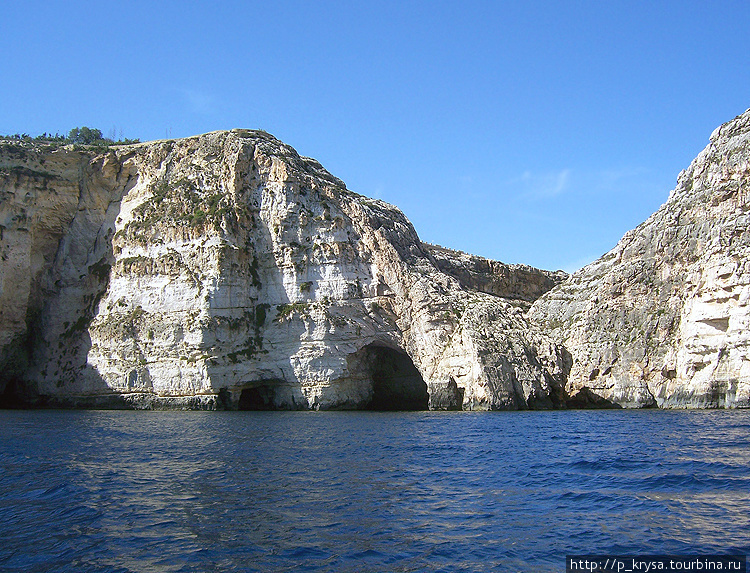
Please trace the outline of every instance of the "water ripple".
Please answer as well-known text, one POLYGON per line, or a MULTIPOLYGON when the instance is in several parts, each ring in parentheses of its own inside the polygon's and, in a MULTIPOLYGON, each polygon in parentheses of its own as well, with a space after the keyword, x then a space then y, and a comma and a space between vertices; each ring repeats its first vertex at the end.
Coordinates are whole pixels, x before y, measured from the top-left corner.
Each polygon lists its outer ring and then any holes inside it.
POLYGON ((305 413, 95 412, 0 412, 0 537, 0 570, 32 572, 74 571, 109 572, 314 571, 319 572, 560 571, 568 553, 749 553, 750 540, 750 412, 650 412, 386 413, 356 412, 305 413))

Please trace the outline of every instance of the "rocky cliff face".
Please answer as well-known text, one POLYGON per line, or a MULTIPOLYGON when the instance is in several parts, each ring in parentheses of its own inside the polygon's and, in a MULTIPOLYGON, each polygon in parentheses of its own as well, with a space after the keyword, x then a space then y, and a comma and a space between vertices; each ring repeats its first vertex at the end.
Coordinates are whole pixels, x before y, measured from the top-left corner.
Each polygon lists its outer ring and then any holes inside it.
POLYGON ((750 110, 717 129, 711 136, 710 143, 680 177, 667 202, 641 226, 625 235, 614 249, 535 302, 528 317, 572 354, 572 367, 566 388, 582 405, 598 397, 623 406, 698 407, 749 407, 750 399, 750 110))
POLYGON ((560 270, 552 272, 538 269, 525 265, 507 265, 503 263, 436 245, 422 244, 432 257, 437 268, 443 272, 456 278, 466 288, 517 301, 517 304, 529 303, 528 306, 548 291, 568 278, 568 274, 560 270))
POLYGON ((511 266, 420 242, 414 228, 397 208, 353 193, 315 162, 263 132, 241 130, 100 150, 18 143, 0 143, 0 404, 132 407, 342 409, 509 409, 577 406, 750 407, 750 257, 750 110, 715 131, 708 146, 681 175, 666 204, 602 258, 569 277, 520 265, 511 266))
POLYGON ((528 323, 524 315, 529 303, 562 278, 525 267, 510 267, 422 245, 410 222, 395 207, 354 194, 319 165, 263 132, 237 130, 184 139, 113 148, 101 153, 89 149, 49 148, 19 143, 0 145, 0 387, 7 402, 82 406, 230 408, 446 408, 499 409, 562 406, 568 361, 566 351, 528 323))

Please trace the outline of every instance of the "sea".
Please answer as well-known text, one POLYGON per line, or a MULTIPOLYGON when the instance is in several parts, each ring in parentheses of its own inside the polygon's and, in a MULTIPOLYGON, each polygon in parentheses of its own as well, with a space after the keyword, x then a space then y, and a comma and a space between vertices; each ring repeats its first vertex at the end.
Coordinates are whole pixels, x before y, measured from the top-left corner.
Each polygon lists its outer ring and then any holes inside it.
POLYGON ((0 572, 380 572, 562 572, 568 555, 678 554, 683 555, 734 555, 750 553, 750 410, 685 411, 627 410, 500 412, 199 412, 0 410, 0 572))

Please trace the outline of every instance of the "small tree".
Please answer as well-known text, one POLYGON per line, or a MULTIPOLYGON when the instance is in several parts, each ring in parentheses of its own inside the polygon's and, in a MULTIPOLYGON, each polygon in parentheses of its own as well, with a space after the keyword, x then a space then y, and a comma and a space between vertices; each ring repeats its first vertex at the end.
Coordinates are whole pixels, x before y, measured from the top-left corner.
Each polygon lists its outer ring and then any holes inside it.
POLYGON ((69 132, 68 139, 73 143, 88 145, 91 145, 102 142, 103 138, 101 130, 84 126, 80 128, 74 128, 69 132))

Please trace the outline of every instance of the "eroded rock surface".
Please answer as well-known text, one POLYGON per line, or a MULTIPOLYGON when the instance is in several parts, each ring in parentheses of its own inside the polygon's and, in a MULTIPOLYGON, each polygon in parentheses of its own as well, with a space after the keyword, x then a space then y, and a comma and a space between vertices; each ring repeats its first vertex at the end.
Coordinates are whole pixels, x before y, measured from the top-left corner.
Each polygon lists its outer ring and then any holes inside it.
POLYGON ((259 409, 508 409, 568 407, 750 407, 749 313, 750 289, 750 110, 715 131, 708 146, 681 175, 666 204, 602 258, 569 277, 520 265, 511 266, 420 242, 414 228, 396 207, 355 194, 314 160, 303 157, 265 132, 242 130, 100 150, 21 143, 0 143, 0 405, 37 405, 259 409))
POLYGON ((667 202, 643 224, 625 235, 615 248, 533 303, 529 319, 572 353, 572 366, 566 389, 572 396, 580 391, 625 407, 750 407, 750 234, 750 110, 714 131, 707 146, 680 177, 667 202))
POLYGON ((562 406, 567 360, 565 351, 528 323, 524 315, 529 303, 560 278, 528 267, 512 268, 494 262, 446 263, 453 256, 422 244, 409 221, 394 207, 353 193, 315 162, 263 132, 236 130, 183 139, 97 150, 54 149, 19 143, 0 145, 0 250, 3 258, 0 267, 0 386, 7 402, 78 406, 216 408, 376 408, 507 409, 562 406))
POLYGON ((466 288, 525 303, 529 306, 542 295, 568 278, 568 274, 560 270, 551 272, 520 264, 509 265, 493 260, 431 244, 423 244, 433 258, 438 269, 458 279, 462 286, 466 288))

